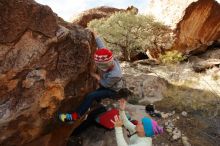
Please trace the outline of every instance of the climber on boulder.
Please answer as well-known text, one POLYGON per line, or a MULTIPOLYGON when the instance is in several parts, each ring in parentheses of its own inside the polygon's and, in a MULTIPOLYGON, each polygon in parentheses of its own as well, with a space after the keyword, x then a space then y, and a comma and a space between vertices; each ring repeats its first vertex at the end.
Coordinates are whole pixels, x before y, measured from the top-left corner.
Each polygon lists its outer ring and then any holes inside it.
POLYGON ((94 60, 96 65, 100 71, 101 73, 101 77, 100 75, 95 73, 91 73, 91 76, 95 78, 99 84, 100 87, 86 96, 80 106, 72 113, 63 113, 59 114, 59 119, 63 122, 69 122, 71 123, 83 116, 88 110, 91 106, 94 100, 95 101, 100 101, 101 99, 108 98, 114 98, 118 95, 118 91, 123 88, 122 73, 122 71, 119 63, 115 58, 114 60, 113 54, 109 49, 105 48, 104 44, 100 38, 96 36, 96 41, 98 49, 95 53, 94 56, 94 60))
POLYGON ((124 110, 125 110, 126 102, 124 99, 120 99, 122 100, 119 100, 119 107, 120 105, 119 112, 119 117, 117 116, 114 117, 114 121, 112 120, 111 120, 114 125, 115 125, 115 129, 117 145, 120 146, 152 146, 152 137, 163 132, 163 130, 157 123, 157 122, 150 118, 146 117, 142 118, 141 122, 140 123, 139 121, 137 125, 135 125, 128 120, 124 110), (128 145, 123 136, 122 126, 124 125, 127 130, 131 133, 132 133, 130 136, 130 140, 131 144, 129 145, 128 145))

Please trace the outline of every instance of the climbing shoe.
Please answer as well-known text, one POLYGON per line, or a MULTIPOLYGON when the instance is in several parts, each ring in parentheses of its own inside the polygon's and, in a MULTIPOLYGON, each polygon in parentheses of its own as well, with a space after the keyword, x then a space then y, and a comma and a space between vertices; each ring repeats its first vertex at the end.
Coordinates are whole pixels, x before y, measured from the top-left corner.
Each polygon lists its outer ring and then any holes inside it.
POLYGON ((71 114, 67 113, 62 113, 58 114, 59 119, 61 122, 68 123, 72 123, 79 118, 78 114, 75 112, 71 114))

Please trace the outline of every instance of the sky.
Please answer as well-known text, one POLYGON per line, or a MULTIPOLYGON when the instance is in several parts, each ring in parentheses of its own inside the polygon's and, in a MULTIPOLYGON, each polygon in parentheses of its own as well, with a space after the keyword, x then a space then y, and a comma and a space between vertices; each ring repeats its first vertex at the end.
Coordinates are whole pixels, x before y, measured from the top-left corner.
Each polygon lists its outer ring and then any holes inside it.
POLYGON ((140 13, 144 13, 148 4, 149 0, 34 0, 37 1, 39 3, 50 6, 55 13, 56 13, 65 20, 68 21, 69 21, 75 16, 76 16, 83 11, 86 10, 97 7, 102 6, 107 6, 119 8, 127 8, 127 7, 132 5, 138 8, 140 13))

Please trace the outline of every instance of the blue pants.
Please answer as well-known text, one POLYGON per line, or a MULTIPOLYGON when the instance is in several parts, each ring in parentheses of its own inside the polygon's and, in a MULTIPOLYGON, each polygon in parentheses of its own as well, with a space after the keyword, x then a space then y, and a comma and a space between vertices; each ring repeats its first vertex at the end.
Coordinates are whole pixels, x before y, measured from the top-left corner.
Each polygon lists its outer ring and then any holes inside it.
POLYGON ((86 96, 84 100, 81 104, 77 109, 76 112, 81 116, 90 108, 93 102, 93 101, 97 100, 95 101, 100 101, 102 99, 115 97, 117 94, 117 92, 113 90, 107 88, 101 87, 99 89, 95 90, 96 91, 90 93, 86 96))

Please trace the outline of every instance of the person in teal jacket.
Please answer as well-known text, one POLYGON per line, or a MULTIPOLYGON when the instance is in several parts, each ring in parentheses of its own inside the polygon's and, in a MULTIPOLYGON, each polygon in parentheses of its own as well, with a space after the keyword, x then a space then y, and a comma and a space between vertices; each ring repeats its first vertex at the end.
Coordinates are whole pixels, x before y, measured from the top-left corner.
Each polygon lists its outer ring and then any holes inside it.
POLYGON ((120 108, 119 113, 119 117, 115 116, 114 120, 115 121, 111 120, 114 124, 115 126, 115 130, 117 145, 120 146, 152 146, 152 137, 163 132, 163 129, 159 126, 158 126, 157 122, 147 117, 142 118, 142 121, 135 125, 127 119, 127 117, 124 110, 125 110, 126 102, 123 98, 119 102, 120 108), (123 125, 131 133, 130 142, 132 144, 127 144, 127 143, 124 138, 123 133, 122 127, 123 125))

